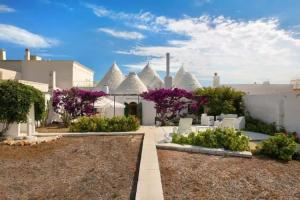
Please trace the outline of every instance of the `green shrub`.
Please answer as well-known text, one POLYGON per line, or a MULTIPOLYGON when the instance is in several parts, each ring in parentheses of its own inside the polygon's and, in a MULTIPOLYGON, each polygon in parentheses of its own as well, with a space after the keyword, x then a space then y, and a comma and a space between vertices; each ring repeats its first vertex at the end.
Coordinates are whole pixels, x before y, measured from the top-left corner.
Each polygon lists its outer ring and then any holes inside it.
POLYGON ((275 123, 273 123, 269 124, 262 121, 258 119, 253 118, 249 115, 244 119, 246 119, 246 123, 245 128, 244 130, 249 131, 257 132, 266 134, 274 136, 272 135, 274 135, 280 131, 282 130, 278 130, 275 123))
POLYGON ((44 95, 38 90, 30 86, 14 81, 9 80, 7 81, 1 81, 0 84, 0 123, 4 123, 0 130, 0 136, 2 136, 10 127, 14 122, 19 123, 26 122, 28 113, 31 105, 34 104, 35 112, 35 119, 39 121, 42 117, 45 107, 45 102, 44 95))
POLYGON ((208 97, 208 103, 204 106, 206 110, 207 114, 217 116, 215 115, 220 115, 221 113, 228 114, 233 114, 244 115, 244 110, 243 97, 245 93, 236 90, 230 87, 222 87, 214 88, 209 87, 205 88, 197 89, 194 93, 197 95, 208 97))
POLYGON ((206 147, 211 148, 223 148, 228 150, 237 151, 244 151, 249 150, 249 141, 248 137, 242 135, 241 132, 237 131, 236 130, 227 128, 223 129, 218 128, 216 129, 207 129, 206 131, 195 133, 191 133, 186 136, 178 134, 173 134, 172 139, 172 143, 183 144, 187 144, 206 147))
POLYGON ((287 161, 292 160, 293 155, 296 153, 296 149, 297 145, 293 138, 286 135, 282 133, 277 133, 276 135, 271 137, 265 141, 263 141, 261 146, 259 150, 259 153, 275 158, 287 161))
POLYGON ((130 117, 114 117, 110 119, 109 118, 97 117, 83 117, 79 118, 76 122, 72 123, 70 127, 70 132, 115 132, 130 131, 134 131, 138 129, 140 125, 138 119, 132 116, 128 116, 130 117))

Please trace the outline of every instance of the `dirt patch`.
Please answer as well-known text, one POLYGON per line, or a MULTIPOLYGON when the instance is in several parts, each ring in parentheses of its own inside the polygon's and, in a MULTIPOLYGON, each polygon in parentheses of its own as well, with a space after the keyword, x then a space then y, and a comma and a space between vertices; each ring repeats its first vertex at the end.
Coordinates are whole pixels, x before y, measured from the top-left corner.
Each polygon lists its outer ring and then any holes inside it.
POLYGON ((64 133, 69 132, 69 128, 67 127, 65 127, 61 124, 51 124, 45 127, 40 127, 36 128, 36 131, 39 133, 64 133))
POLYGON ((288 163, 284 163, 274 160, 263 158, 255 157, 251 159, 230 157, 212 156, 201 154, 195 154, 164 150, 158 150, 161 174, 165 199, 255 199, 300 199, 300 161, 292 161, 288 163))
POLYGON ((87 136, 85 137, 66 137, 56 141, 32 146, 11 146, 0 144, 0 199, 133 199, 135 194, 138 169, 139 158, 142 141, 142 136, 87 136))

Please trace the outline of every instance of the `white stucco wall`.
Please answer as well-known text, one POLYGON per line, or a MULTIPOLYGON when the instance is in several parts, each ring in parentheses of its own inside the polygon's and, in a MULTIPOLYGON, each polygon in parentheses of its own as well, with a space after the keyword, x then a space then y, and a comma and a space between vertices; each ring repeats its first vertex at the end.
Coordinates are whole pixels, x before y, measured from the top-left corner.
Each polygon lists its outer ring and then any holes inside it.
MULTIPOLYGON (((5 134, 5 136, 15 138, 13 137, 18 137, 20 133, 20 124, 14 123, 13 123, 5 134)), ((1 122, 0 124, 1 128, 3 125, 1 122)))
POLYGON ((59 88, 63 89, 70 88, 72 87, 73 69, 73 61, 24 61, 22 65, 22 79, 25 80, 43 83, 49 84, 50 82, 50 75, 51 71, 55 70, 57 79, 56 83, 59 88))
POLYGON ((254 117, 269 123, 275 122, 279 125, 283 126, 289 131, 295 131, 300 133, 300 96, 296 94, 286 94, 288 95, 281 94, 276 95, 249 95, 245 96, 245 105, 248 112, 254 117))
POLYGON ((14 71, 21 72, 22 60, 0 60, 0 66, 1 68, 14 71))
POLYGON ((74 62, 73 75, 73 86, 80 87, 93 87, 94 77, 94 72, 88 69, 80 64, 76 62, 74 62))
POLYGON ((142 123, 144 125, 155 125, 155 121, 156 111, 154 107, 156 105, 153 102, 142 100, 142 116, 143 114, 142 123))
POLYGON ((0 80, 19 80, 21 78, 21 74, 19 72, 11 70, 9 70, 1 68, 1 65, 0 67, 0 80))

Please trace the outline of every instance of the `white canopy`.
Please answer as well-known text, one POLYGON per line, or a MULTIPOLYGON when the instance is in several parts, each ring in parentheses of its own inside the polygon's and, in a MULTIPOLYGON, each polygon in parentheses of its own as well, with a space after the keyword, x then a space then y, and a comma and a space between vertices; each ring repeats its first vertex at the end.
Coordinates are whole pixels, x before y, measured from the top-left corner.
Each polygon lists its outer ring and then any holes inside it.
MULTIPOLYGON (((114 106, 114 101, 108 98, 104 97, 102 97, 102 98, 95 102, 94 105, 95 108, 113 108, 114 106)), ((125 105, 121 103, 117 102, 115 102, 115 108, 125 108, 125 105)))

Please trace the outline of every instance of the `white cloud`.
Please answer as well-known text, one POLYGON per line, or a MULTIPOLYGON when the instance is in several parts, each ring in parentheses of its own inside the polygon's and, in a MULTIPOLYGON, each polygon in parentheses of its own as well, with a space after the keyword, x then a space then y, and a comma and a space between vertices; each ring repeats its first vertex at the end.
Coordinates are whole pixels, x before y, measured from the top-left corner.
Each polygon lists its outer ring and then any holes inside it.
POLYGON ((0 24, 0 40, 3 41, 12 43, 27 47, 36 48, 48 48, 58 44, 59 42, 58 40, 52 39, 47 38, 37 34, 32 33, 26 30, 12 25, 4 24, 0 24))
POLYGON ((62 1, 61 3, 61 1, 49 0, 40 0, 40 2, 46 4, 51 5, 55 5, 66 9, 72 11, 75 9, 62 1))
MULTIPOLYGON (((218 72, 222 76, 222 80, 227 83, 244 83, 261 82, 267 80, 276 83, 286 83, 296 76, 300 77, 300 45, 299 32, 296 28, 286 29, 281 28, 279 19, 273 18, 259 19, 250 21, 242 20, 236 20, 221 16, 217 17, 212 17, 205 15, 197 17, 184 16, 178 19, 169 18, 165 16, 156 16, 148 12, 141 12, 137 14, 111 11, 102 7, 100 7, 108 12, 100 16, 122 21, 126 25, 135 27, 144 31, 149 31, 163 33, 168 33, 163 36, 168 38, 165 45, 156 45, 138 46, 128 50, 121 50, 116 52, 122 54, 140 56, 149 59, 153 66, 159 71, 165 69, 165 53, 170 52, 172 56, 171 65, 175 72, 183 63, 187 69, 196 75, 201 80, 205 80, 210 79, 214 72, 218 72)), ((145 64, 139 63, 129 63, 125 66, 136 68, 141 68, 145 64)))
POLYGON ((0 13, 6 13, 15 12, 16 10, 15 9, 3 4, 0 4, 0 13))
POLYGON ((99 32, 103 32, 112 36, 118 38, 129 40, 140 40, 144 38, 146 37, 142 34, 138 32, 131 32, 121 31, 117 31, 112 29, 106 28, 98 28, 98 29, 99 32))
MULTIPOLYGON (((177 20, 173 19, 165 19, 163 23, 164 30, 174 34, 178 34, 186 37, 188 39, 174 40, 170 38, 167 45, 157 46, 142 46, 136 47, 126 52, 122 51, 118 53, 148 57, 157 70, 165 69, 165 53, 170 52, 172 56, 172 63, 173 71, 177 70, 183 63, 187 69, 197 75, 200 80, 206 80, 210 78, 215 71, 222 75, 222 80, 227 83, 250 83, 256 81, 261 82, 267 80, 278 83, 286 83, 297 76, 300 77, 300 40, 295 37, 296 33, 286 30, 280 28, 278 19, 260 19, 253 21, 240 21, 222 17, 213 18, 206 16, 202 16, 198 18, 185 17, 177 20)), ((135 68, 142 63, 133 63, 126 66, 135 68)))

